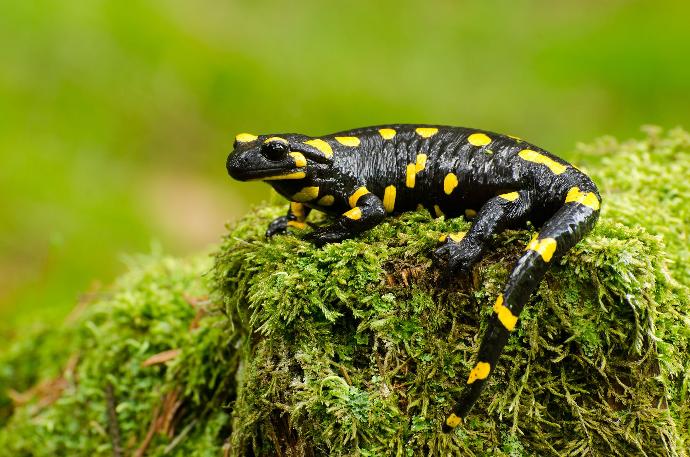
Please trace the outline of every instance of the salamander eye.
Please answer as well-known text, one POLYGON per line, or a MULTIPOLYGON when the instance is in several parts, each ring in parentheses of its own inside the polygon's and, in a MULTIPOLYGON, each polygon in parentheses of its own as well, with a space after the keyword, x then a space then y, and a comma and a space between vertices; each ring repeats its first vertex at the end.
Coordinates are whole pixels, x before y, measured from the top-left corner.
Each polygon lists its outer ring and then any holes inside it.
POLYGON ((279 161, 285 158, 289 151, 289 147, 287 143, 280 141, 272 141, 262 145, 261 152, 268 160, 273 161, 279 161))

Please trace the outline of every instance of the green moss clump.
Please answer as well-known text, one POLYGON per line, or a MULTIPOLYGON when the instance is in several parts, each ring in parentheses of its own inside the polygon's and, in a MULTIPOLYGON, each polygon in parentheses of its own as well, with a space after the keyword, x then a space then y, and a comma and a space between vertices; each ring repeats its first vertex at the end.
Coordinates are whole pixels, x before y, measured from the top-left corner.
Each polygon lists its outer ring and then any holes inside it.
POLYGON ((156 258, 140 262, 114 288, 65 325, 22 338, 0 353, 0 454, 17 455, 95 455, 132 454, 145 446, 147 455, 321 456, 326 455, 371 456, 459 455, 480 456, 618 455, 688 456, 690 444, 690 386, 689 217, 690 135, 680 130, 665 133, 650 129, 646 140, 620 144, 608 138, 578 150, 578 164, 599 164, 589 170, 605 196, 602 216, 596 229, 553 268, 527 307, 492 380, 464 425, 448 436, 440 433, 440 425, 470 370, 487 315, 533 230, 509 231, 495 238, 495 249, 480 262, 470 279, 446 280, 429 258, 440 234, 468 228, 464 219, 433 219, 423 211, 389 220, 357 239, 316 249, 296 236, 262 237, 268 221, 284 211, 284 206, 260 208, 232 227, 215 255, 215 261, 156 258), (167 362, 149 366, 144 362, 175 348, 180 353, 167 362))
POLYGON ((162 455, 166 449, 177 455, 219 455, 229 417, 223 407, 235 396, 234 376, 239 360, 234 349, 238 334, 227 326, 223 315, 214 311, 208 300, 208 286, 202 276, 210 267, 208 258, 179 260, 157 256, 133 260, 130 273, 120 279, 111 292, 102 294, 61 327, 41 330, 26 338, 20 339, 0 354, 0 456, 114 455, 114 445, 130 456, 140 447, 145 448, 148 455, 162 455), (167 362, 151 360, 157 354, 168 355, 167 362), (166 352, 179 349, 178 354, 166 352), (154 432, 148 441, 147 433, 154 432))
POLYGON ((247 336, 246 363, 232 415, 231 455, 466 455, 470 456, 575 455, 642 455, 685 456, 690 445, 690 407, 686 398, 690 375, 690 308, 687 298, 688 212, 690 189, 682 176, 690 176, 690 138, 679 130, 663 137, 653 130, 646 141, 619 144, 609 138, 579 151, 585 163, 606 154, 593 176, 601 184, 605 207, 598 227, 551 271, 521 317, 521 326, 512 338, 490 384, 466 422, 451 435, 440 434, 440 426, 470 371, 484 323, 514 264, 531 235, 531 231, 510 231, 495 238, 495 249, 478 264, 470 281, 457 280, 448 284, 429 259, 440 234, 467 229, 467 221, 434 219, 424 211, 389 220, 357 239, 316 249, 296 236, 265 241, 263 229, 283 208, 263 208, 239 223, 226 238, 215 260, 214 281, 231 317, 247 336))

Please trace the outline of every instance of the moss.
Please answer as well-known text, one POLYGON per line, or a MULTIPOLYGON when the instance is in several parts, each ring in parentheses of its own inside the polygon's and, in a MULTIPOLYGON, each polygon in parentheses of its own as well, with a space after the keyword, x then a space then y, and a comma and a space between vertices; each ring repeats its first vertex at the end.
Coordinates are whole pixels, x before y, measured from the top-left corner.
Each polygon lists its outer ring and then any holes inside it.
POLYGON ((208 300, 206 280, 200 277, 209 267, 208 258, 179 260, 155 256, 136 259, 132 264, 130 273, 119 280, 111 292, 99 294, 94 303, 89 305, 61 327, 43 330, 12 345, 0 358, 0 385, 4 399, 0 406, 3 427, 0 431, 0 455, 112 455, 114 442, 130 451, 142 446, 150 429, 156 432, 147 446, 149 455, 160 454, 169 446, 179 455, 218 455, 228 418, 223 406, 234 396, 234 378, 227 373, 236 370, 238 359, 234 348, 236 333, 226 326, 225 316, 212 310, 208 300), (167 362, 149 359, 162 353, 167 362), (115 413, 115 420, 108 419, 108 413, 115 413))
POLYGON ((451 455, 486 456, 610 455, 687 456, 690 445, 690 331, 689 210, 690 136, 681 130, 664 133, 651 128, 645 140, 620 143, 608 138, 578 149, 576 158, 599 183, 605 200, 598 228, 553 268, 525 310, 494 377, 464 426, 449 435, 440 434, 439 425, 472 365, 484 321, 532 230, 510 231, 495 238, 493 251, 477 265, 471 278, 446 278, 428 258, 440 234, 468 228, 464 219, 433 219, 425 212, 410 213, 387 221, 359 238, 317 249, 293 235, 266 241, 262 234, 269 220, 285 211, 283 207, 262 207, 231 227, 212 261, 156 258, 139 261, 108 295, 100 297, 69 323, 20 339, 0 354, 0 446, 12 455, 113 454, 115 445, 130 455, 153 433, 146 454, 211 455, 321 455, 451 455), (167 362, 143 367, 152 355, 164 358, 170 348, 181 352, 167 362))

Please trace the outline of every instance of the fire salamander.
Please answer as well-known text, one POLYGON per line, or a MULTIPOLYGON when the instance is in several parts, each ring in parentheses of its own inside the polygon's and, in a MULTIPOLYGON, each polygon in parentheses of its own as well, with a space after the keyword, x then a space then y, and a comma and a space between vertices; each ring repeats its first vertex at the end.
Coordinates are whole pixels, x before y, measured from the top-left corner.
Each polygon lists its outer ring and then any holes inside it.
POLYGON ((456 217, 462 215, 474 222, 466 233, 448 234, 435 252, 436 258, 446 259, 450 273, 467 273, 487 249, 493 235, 507 228, 523 226, 529 220, 541 229, 527 246, 510 275, 502 294, 496 298, 492 314, 478 351, 477 359, 455 408, 445 418, 442 429, 449 431, 461 424, 487 383, 511 332, 515 330, 521 310, 545 274, 546 270, 589 232, 598 220, 601 199, 598 190, 590 178, 572 165, 542 149, 518 138, 475 129, 429 125, 386 125, 358 129, 317 137, 294 134, 255 135, 243 133, 236 136, 234 150, 227 159, 227 170, 235 180, 264 180, 291 202, 287 214, 274 220, 268 227, 267 236, 285 232, 288 227, 304 227, 309 211, 315 209, 335 216, 334 223, 312 231, 307 237, 317 245, 342 241, 377 225, 388 215, 414 210, 421 204, 437 217, 456 217))

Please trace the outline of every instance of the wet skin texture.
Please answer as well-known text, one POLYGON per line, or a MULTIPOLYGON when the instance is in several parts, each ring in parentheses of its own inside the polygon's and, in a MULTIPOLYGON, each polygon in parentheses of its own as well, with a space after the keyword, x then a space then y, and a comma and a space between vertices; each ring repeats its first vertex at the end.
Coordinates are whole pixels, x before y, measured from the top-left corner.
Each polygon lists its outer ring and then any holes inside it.
POLYGON ((487 248, 492 236, 508 228, 524 227, 527 220, 541 227, 513 269, 502 294, 497 297, 487 329, 481 341, 476 364, 469 374, 465 389, 454 408, 445 418, 442 429, 449 431, 461 424, 487 383, 523 307, 540 282, 549 266, 561 257, 593 228, 599 215, 600 197, 597 188, 588 176, 558 157, 518 138, 475 129, 429 125, 386 125, 351 130, 318 137, 311 137, 299 134, 237 135, 233 151, 227 159, 227 171, 237 180, 264 180, 291 202, 287 214, 273 221, 267 229, 267 236, 285 232, 289 226, 304 227, 309 212, 314 209, 336 216, 332 224, 315 230, 307 237, 317 245, 345 240, 376 225, 388 215, 416 209, 420 204, 436 216, 455 217, 463 215, 474 222, 467 233, 447 234, 434 256, 446 260, 450 274, 467 274, 487 248))

